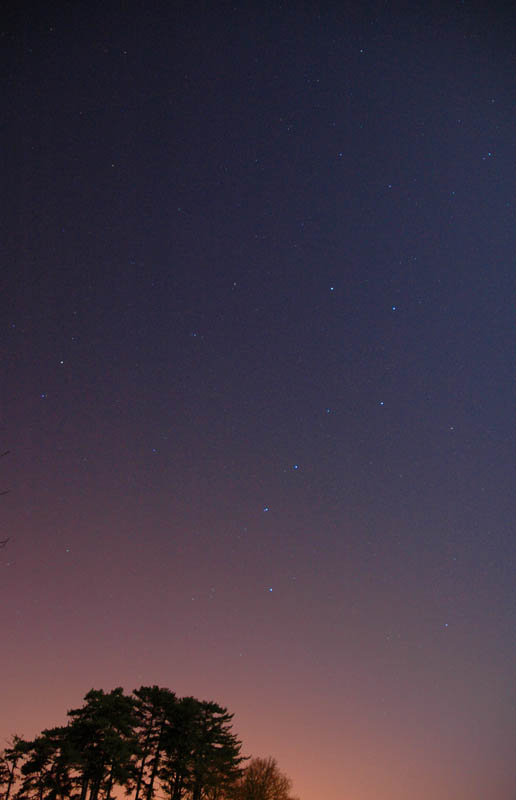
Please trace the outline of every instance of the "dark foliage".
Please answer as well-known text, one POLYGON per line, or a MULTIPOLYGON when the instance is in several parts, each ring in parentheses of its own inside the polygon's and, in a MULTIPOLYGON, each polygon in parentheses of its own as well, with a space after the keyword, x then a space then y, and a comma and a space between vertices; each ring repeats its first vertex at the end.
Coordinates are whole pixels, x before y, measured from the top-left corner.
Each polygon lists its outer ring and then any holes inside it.
POLYGON ((230 796, 242 773, 241 743, 231 730, 232 714, 218 704, 189 697, 180 699, 169 689, 154 686, 140 688, 127 696, 121 687, 108 692, 93 689, 85 695, 83 706, 68 712, 67 726, 46 729, 31 742, 16 736, 0 756, 0 800, 110 800, 122 790, 134 800, 153 800, 157 795, 175 800, 221 800, 230 796))

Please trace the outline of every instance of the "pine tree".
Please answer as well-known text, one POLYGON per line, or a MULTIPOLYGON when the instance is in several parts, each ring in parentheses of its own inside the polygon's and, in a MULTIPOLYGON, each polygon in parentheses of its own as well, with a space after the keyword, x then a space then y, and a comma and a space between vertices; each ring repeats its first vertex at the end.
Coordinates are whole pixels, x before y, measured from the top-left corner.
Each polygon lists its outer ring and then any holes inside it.
POLYGON ((135 754, 137 747, 134 729, 136 723, 133 707, 133 698, 125 695, 120 687, 106 694, 101 690, 91 690, 85 697, 85 706, 68 712, 71 722, 67 729, 67 737, 73 757, 74 765, 79 772, 80 800, 97 800, 102 792, 106 800, 110 799, 112 788, 115 784, 126 788, 130 787, 135 771, 135 754))
POLYGON ((24 755, 24 762, 21 768, 21 776, 20 787, 16 795, 17 800, 63 800, 71 796, 73 784, 73 779, 69 748, 66 733, 67 727, 55 727, 44 731, 32 741, 19 740, 18 751, 24 755))
POLYGON ((164 745, 164 741, 174 715, 175 706, 177 702, 176 695, 168 689, 156 686, 148 687, 143 686, 134 691, 134 709, 137 722, 137 730, 139 745, 140 760, 137 770, 134 800, 139 800, 143 796, 148 800, 152 800, 155 790, 156 780, 159 774, 164 745))
POLYGON ((21 737, 14 735, 10 742, 0 755, 0 787, 3 792, 3 800, 10 800, 11 794, 18 778, 20 761, 23 759, 23 741, 21 737))
POLYGON ((241 744, 231 730, 232 715, 224 708, 213 702, 200 701, 190 697, 181 699, 177 704, 175 718, 168 730, 165 745, 165 761, 161 776, 171 800, 200 800, 208 793, 219 792, 234 783, 240 772, 240 764, 244 759, 240 754, 241 744))

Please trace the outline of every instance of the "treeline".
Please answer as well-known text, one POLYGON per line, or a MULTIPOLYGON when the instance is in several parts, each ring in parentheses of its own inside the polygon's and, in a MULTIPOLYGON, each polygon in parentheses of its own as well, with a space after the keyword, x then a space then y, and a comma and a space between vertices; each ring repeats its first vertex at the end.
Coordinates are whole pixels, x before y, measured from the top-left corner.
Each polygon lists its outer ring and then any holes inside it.
POLYGON ((113 800, 123 793, 134 800, 265 800, 290 800, 290 780, 280 772, 274 759, 246 759, 241 753, 242 745, 232 730, 232 714, 216 703, 189 697, 180 698, 167 688, 143 686, 128 695, 120 687, 106 693, 102 690, 92 690, 85 695, 83 707, 69 711, 67 725, 46 729, 32 741, 16 735, 0 755, 0 799, 5 800, 113 800))

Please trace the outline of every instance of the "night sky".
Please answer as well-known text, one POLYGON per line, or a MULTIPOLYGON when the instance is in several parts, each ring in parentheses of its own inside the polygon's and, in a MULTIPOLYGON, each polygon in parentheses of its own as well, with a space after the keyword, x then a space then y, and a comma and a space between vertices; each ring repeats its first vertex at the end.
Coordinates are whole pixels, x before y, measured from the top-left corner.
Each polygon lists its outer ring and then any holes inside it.
POLYGON ((516 617, 516 12, 495 3, 206 3, 190 2, 21 4, 1 19, 3 117, 0 303, 1 400, 0 473, 0 539, 11 538, 0 552, 1 620, 1 744, 12 733, 28 736, 63 720, 89 689, 156 684, 228 706, 247 755, 276 757, 302 800, 514 800, 516 617))

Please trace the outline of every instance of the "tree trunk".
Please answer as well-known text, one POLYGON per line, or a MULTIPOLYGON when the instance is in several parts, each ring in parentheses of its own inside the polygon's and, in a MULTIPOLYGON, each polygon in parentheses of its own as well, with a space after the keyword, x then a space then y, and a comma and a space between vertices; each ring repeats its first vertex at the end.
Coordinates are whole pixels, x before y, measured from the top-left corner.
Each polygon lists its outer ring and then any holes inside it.
POLYGON ((147 788, 146 800, 152 800, 153 794, 153 788, 154 784, 157 774, 159 766, 162 741, 165 726, 163 721, 162 723, 159 734, 157 746, 148 787, 147 788))
POLYGON ((154 784, 157 774, 159 766, 160 752, 159 747, 158 747, 154 760, 151 774, 147 788, 146 796, 146 800, 152 800, 153 794, 153 788, 154 784))
POLYGON ((6 789, 5 800, 9 800, 10 796, 11 789, 14 782, 15 776, 15 771, 17 764, 17 759, 12 762, 11 768, 9 772, 9 777, 6 789))
POLYGON ((111 792, 113 784, 113 778, 114 762, 112 762, 111 766, 107 780, 105 794, 105 800, 111 800, 111 792))
POLYGON ((184 777, 182 773, 176 773, 171 800, 181 800, 183 789, 183 783, 184 777))
POLYGON ((146 736, 140 768, 138 772, 137 784, 136 785, 135 794, 133 800, 139 800, 140 792, 143 780, 144 770, 147 762, 147 758, 149 750, 149 743, 151 736, 153 732, 154 724, 154 717, 151 717, 150 723, 148 732, 146 736))
POLYGON ((99 790, 100 790, 101 778, 97 778, 91 787, 89 800, 98 800, 99 790))
POLYGON ((135 794, 133 800, 139 800, 139 796, 143 779, 144 771, 146 763, 146 759, 147 755, 146 754, 142 756, 141 764, 138 772, 138 776, 136 785, 135 794))
POLYGON ((192 794, 192 800, 201 800, 202 790, 202 781, 198 778, 195 782, 192 794))

